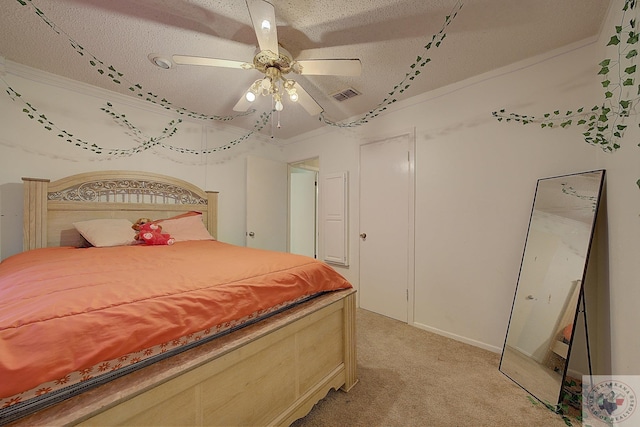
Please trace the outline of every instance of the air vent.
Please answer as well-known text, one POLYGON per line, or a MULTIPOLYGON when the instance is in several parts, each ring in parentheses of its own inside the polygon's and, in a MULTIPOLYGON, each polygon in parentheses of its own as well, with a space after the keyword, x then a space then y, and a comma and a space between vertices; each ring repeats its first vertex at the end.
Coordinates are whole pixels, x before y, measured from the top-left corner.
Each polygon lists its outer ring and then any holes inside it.
POLYGON ((361 94, 359 92, 352 88, 348 88, 344 90, 339 92, 332 95, 333 98, 338 101, 341 102, 361 94))

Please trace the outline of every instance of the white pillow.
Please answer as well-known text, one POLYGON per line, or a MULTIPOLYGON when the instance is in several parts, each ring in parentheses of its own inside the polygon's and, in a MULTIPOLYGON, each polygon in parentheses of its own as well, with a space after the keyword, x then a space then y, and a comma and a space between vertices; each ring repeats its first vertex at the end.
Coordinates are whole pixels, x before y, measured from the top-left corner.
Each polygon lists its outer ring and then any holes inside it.
POLYGON ((131 245, 136 243, 135 236, 135 230, 132 229, 132 222, 126 219, 96 219, 72 223, 76 229, 90 244, 96 247, 102 247, 131 245))

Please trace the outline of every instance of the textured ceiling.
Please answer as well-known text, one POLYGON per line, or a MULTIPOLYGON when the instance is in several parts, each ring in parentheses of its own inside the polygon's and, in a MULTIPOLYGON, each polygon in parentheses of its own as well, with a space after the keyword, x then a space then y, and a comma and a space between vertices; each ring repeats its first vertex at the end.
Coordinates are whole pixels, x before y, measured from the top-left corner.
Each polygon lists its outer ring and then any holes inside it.
MULTIPOLYGON (((403 78, 419 55, 431 59, 407 91, 397 96, 399 100, 438 88, 599 34, 611 0, 468 0, 445 31, 446 37, 441 46, 425 51, 424 47, 443 26, 445 19, 456 7, 456 0, 271 0, 276 12, 279 43, 298 59, 360 58, 364 72, 357 77, 315 76, 292 76, 324 109, 324 116, 331 121, 359 118, 379 105, 403 78), (329 95, 350 87, 362 95, 340 103, 329 95)), ((251 84, 261 76, 258 71, 194 66, 175 66, 168 70, 159 69, 148 60, 151 53, 170 58, 172 54, 194 55, 251 62, 256 52, 257 43, 245 0, 3 0, 0 22, 0 57, 76 80, 130 95, 129 85, 136 84, 179 107, 206 115, 227 116, 236 114, 231 109, 251 84), (123 74, 119 85, 100 74, 88 63, 91 55, 123 74), (79 55, 69 40, 80 44, 86 55, 79 55)), ((287 101, 280 116, 281 128, 266 127, 262 130, 284 140, 325 125, 318 118, 309 116, 304 109, 287 101)), ((236 118, 228 124, 252 130, 261 112, 271 110, 271 101, 260 97, 253 106, 259 111, 251 116, 236 118)))

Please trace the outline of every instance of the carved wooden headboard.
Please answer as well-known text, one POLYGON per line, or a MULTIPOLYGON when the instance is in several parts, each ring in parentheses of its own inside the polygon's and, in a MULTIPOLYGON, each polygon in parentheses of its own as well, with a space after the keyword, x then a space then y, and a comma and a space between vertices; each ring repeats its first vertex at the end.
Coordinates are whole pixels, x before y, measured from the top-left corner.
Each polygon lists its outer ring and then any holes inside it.
POLYGON ((52 182, 46 179, 24 178, 24 197, 23 250, 54 246, 82 246, 83 239, 73 226, 73 222, 101 218, 124 218, 133 222, 144 217, 156 219, 165 218, 193 210, 202 212, 205 225, 213 237, 217 237, 217 192, 203 190, 183 180, 163 175, 145 172, 127 171, 99 171, 74 175, 52 182))

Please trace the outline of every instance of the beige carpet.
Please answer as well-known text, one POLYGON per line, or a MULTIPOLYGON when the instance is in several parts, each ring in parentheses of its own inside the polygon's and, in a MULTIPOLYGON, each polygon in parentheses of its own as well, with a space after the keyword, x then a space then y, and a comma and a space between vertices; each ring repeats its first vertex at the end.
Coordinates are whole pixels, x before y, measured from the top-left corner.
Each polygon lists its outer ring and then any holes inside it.
POLYGON ((475 426, 566 426, 562 418, 542 405, 532 403, 527 393, 498 370, 500 355, 425 331, 377 314, 360 309, 357 314, 358 384, 348 393, 332 390, 306 417, 295 422, 294 427, 346 427, 475 426))

